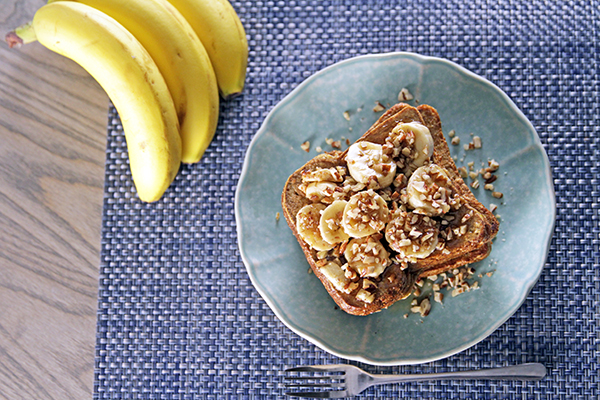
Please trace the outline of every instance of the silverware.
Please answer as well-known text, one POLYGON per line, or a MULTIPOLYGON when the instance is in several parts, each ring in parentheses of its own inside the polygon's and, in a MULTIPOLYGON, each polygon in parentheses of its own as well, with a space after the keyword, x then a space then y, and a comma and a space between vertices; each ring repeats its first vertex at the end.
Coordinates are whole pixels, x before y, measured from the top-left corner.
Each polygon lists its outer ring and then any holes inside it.
POLYGON ((286 384, 286 388, 294 390, 285 393, 290 396, 313 398, 339 398, 357 395, 371 386, 384 384, 438 380, 515 380, 530 381, 541 380, 546 374, 546 368, 540 363, 527 363, 513 366, 464 371, 422 374, 388 375, 374 375, 366 372, 357 367, 350 365, 327 365, 305 366, 286 369, 285 379, 292 382, 286 384), (300 391, 306 388, 310 391, 300 391))

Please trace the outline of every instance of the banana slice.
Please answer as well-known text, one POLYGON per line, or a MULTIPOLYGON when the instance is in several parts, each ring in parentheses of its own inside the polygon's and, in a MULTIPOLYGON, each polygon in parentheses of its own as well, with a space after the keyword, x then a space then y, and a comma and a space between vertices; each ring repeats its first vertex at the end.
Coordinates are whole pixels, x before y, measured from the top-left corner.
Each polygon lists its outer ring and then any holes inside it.
POLYGON ((345 232, 342 224, 342 220, 347 202, 342 200, 336 200, 331 204, 322 212, 319 225, 320 232, 323 239, 330 244, 337 244, 349 238, 349 235, 345 232))
POLYGON ((296 216, 296 221, 297 231, 300 236, 309 246, 318 251, 323 251, 330 250, 334 246, 324 240, 319 229, 319 224, 321 216, 321 212, 327 207, 322 204, 311 204, 305 206, 300 209, 296 216))
POLYGON ((381 274, 390 263, 389 253, 375 236, 369 236, 363 238, 350 240, 345 250, 344 255, 348 263, 348 267, 356 271, 359 276, 376 278, 381 274))
POLYGON ((317 167, 316 169, 309 171, 302 171, 302 183, 313 182, 343 182, 344 178, 346 174, 345 168, 341 166, 329 168, 325 168, 317 167))
POLYGON ((417 167, 423 166, 425 162, 429 160, 433 154, 434 146, 433 139, 428 128, 425 126, 417 122, 411 122, 409 123, 400 123, 393 128, 392 133, 396 135, 405 135, 414 137, 414 141, 413 145, 414 147, 411 152, 412 156, 412 163, 417 167))
POLYGON ((354 194, 349 200, 345 206, 342 224, 346 233, 353 238, 362 238, 376 233, 382 231, 389 220, 389 210, 387 204, 384 199, 372 190, 368 190, 354 194))
POLYGON ((303 188, 305 192, 305 196, 310 200, 314 202, 320 202, 320 201, 329 203, 333 202, 333 197, 335 193, 337 185, 335 183, 322 181, 320 182, 311 182, 307 184, 303 188))
POLYGON ((346 175, 346 169, 340 166, 329 168, 322 168, 318 167, 311 171, 302 171, 302 183, 299 188, 304 193, 307 198, 313 202, 322 202, 330 205, 335 199, 342 196, 339 192, 337 183, 343 182, 346 175))
POLYGON ((436 248, 438 241, 439 229, 435 221, 427 216, 405 211, 399 211, 387 225, 385 233, 385 237, 388 242, 391 249, 399 253, 404 260, 414 262, 418 259, 427 258, 436 248))
POLYGON ((413 208, 415 213, 422 214, 429 216, 438 216, 447 213, 451 208, 457 204, 458 198, 455 194, 452 183, 445 169, 433 163, 428 165, 420 167, 413 173, 409 179, 407 186, 408 204, 413 208))
POLYGON ((395 176, 396 170, 396 165, 390 156, 384 153, 382 145, 365 141, 361 141, 349 146, 346 158, 349 173, 356 181, 364 184, 368 184, 371 179, 375 179, 382 188, 391 185, 395 176))
POLYGON ((332 260, 319 269, 328 280, 338 291, 343 292, 349 294, 358 287, 358 283, 353 282, 345 276, 345 272, 340 265, 338 260, 332 260))

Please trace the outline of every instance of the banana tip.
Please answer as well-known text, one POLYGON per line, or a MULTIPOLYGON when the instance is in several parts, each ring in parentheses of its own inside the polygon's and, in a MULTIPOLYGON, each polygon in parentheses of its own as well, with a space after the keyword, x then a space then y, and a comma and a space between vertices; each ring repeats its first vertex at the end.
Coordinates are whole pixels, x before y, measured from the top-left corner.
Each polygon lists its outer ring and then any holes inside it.
POLYGON ((240 92, 231 93, 225 94, 227 93, 221 93, 221 97, 226 101, 231 100, 235 98, 239 97, 242 95, 242 91, 238 91, 240 92))
POLYGON ((14 31, 10 31, 12 32, 7 33, 5 37, 5 40, 9 47, 10 48, 20 48, 23 43, 23 39, 18 36, 14 31))

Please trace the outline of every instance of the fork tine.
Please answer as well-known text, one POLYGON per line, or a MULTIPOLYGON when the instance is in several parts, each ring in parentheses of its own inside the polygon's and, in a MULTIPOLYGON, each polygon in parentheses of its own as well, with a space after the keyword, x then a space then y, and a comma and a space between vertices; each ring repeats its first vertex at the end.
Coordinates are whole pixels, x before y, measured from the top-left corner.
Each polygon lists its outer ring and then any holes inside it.
POLYGON ((336 398, 347 397, 348 394, 346 390, 339 390, 345 388, 345 371, 337 365, 313 365, 311 366, 302 366, 285 369, 285 373, 316 373, 311 375, 288 375, 283 378, 290 383, 286 383, 286 389, 299 388, 306 388, 304 389, 317 388, 331 389, 333 390, 313 391, 290 391, 285 395, 308 398, 336 398))
POLYGON ((288 368, 284 371, 289 372, 342 372, 344 371, 340 369, 336 369, 335 366, 328 366, 315 365, 311 366, 302 366, 298 367, 288 368))
POLYGON ((344 376, 340 375, 321 375, 317 376, 313 375, 309 375, 305 376, 284 376, 283 379, 289 381, 326 381, 330 382, 334 384, 341 384, 344 380, 344 376))
POLYGON ((308 398, 338 398, 347 397, 348 393, 345 391, 320 391, 318 392, 286 392, 285 395, 290 396, 308 398))
POLYGON ((292 388, 311 387, 312 387, 334 388, 334 387, 331 383, 286 383, 285 386, 287 388, 292 388))

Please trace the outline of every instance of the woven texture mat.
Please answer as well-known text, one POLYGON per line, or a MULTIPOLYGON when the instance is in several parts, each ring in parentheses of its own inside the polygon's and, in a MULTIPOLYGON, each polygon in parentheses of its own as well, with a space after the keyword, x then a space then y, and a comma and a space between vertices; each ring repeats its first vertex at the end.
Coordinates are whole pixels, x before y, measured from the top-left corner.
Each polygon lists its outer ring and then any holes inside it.
POLYGON ((275 316, 250 283, 238 251, 234 213, 234 194, 246 149, 268 112, 289 92, 310 75, 338 61, 362 54, 407 51, 449 59, 490 80, 504 90, 535 126, 551 162, 557 199, 557 218, 554 236, 543 273, 522 307, 492 335, 475 346, 449 358, 423 365, 396 367, 361 366, 372 372, 427 372, 476 368, 539 361, 549 368, 549 376, 540 382, 455 382, 419 383, 371 388, 359 396, 366 398, 565 398, 582 399, 597 398, 599 367, 600 285, 598 144, 600 121, 598 51, 600 11, 598 1, 438 1, 392 2, 270 1, 233 1, 247 31, 250 50, 247 84, 242 97, 223 103, 216 138, 199 164, 184 167, 162 200, 150 205, 138 201, 131 182, 125 142, 116 112, 112 108, 109 117, 96 350, 95 399, 283 398, 283 368, 296 365, 344 362, 292 333, 275 316))

